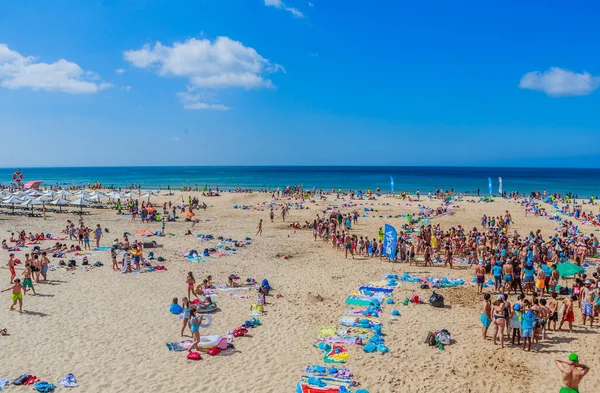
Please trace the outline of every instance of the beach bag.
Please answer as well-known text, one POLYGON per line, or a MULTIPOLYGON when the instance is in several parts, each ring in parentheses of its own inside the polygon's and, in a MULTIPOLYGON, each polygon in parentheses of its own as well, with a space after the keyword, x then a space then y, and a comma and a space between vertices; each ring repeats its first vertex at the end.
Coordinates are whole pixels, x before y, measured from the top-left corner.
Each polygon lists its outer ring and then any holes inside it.
POLYGON ((200 353, 198 352, 193 351, 188 353, 187 358, 189 360, 200 360, 202 359, 200 353))
POLYGON ((28 374, 22 374, 21 376, 16 379, 11 383, 14 385, 22 385, 32 376, 28 374))
POLYGON ((82 263, 83 266, 85 266, 89 265, 89 262, 87 257, 84 257, 82 263))
POLYGON ((449 345, 451 341, 451 336, 449 331, 445 329, 436 332, 436 334, 437 342, 441 343, 445 345, 449 345))
POLYGON ((264 313, 264 306, 260 304, 254 303, 251 308, 252 311, 256 311, 262 313, 264 313))
POLYGON ((561 287, 559 290, 559 294, 562 295, 568 295, 569 293, 569 291, 567 287, 561 287))
POLYGON ((158 262, 164 262, 165 260, 165 258, 161 256, 160 255, 157 259, 158 262))
POLYGON ((443 296, 438 294, 434 291, 429 300, 430 305, 433 307, 439 308, 443 308, 444 306, 444 298, 443 296))
POLYGON ((209 355, 214 356, 218 355, 221 351, 221 349, 217 347, 212 347, 214 348, 210 348, 207 352, 209 355))
POLYGON ((235 329, 232 334, 233 334, 234 337, 241 337, 247 334, 248 332, 248 330, 242 327, 239 327, 235 329))
POLYGON ((428 332, 428 334, 426 338, 425 343, 429 345, 430 346, 435 346, 437 345, 437 341, 436 337, 432 332, 428 332))

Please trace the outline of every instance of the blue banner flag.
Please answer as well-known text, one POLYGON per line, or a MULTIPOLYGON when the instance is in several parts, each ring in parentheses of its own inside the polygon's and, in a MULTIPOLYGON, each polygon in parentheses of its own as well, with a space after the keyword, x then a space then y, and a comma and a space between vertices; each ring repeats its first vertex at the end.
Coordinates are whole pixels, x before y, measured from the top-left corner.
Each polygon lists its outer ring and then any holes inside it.
POLYGON ((392 194, 394 191, 394 180, 392 176, 390 176, 391 190, 392 194))
POLYGON ((493 194, 492 181, 490 177, 488 177, 488 181, 489 193, 491 195, 493 194))
POLYGON ((384 237, 383 250, 384 254, 388 257, 393 261, 395 261, 397 242, 397 233, 394 227, 388 224, 385 224, 384 233, 384 237))
POLYGON ((503 186, 502 179, 503 178, 499 177, 499 194, 502 195, 503 193, 503 186))

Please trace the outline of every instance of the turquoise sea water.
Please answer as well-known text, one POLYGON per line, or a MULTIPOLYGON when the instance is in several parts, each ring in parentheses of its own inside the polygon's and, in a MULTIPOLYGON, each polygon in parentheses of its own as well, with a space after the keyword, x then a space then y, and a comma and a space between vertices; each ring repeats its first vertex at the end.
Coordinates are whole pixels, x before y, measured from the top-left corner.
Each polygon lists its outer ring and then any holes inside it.
MULTIPOLYGON (((482 195, 488 195, 488 176, 493 181, 493 193, 498 193, 499 177, 503 178, 503 190, 508 192, 517 190, 525 194, 535 190, 553 192, 571 192, 583 197, 600 194, 600 169, 513 168, 435 167, 355 167, 351 166, 335 167, 305 166, 233 167, 216 167, 71 167, 49 168, 22 168, 24 181, 43 180, 46 185, 79 186, 98 181, 107 186, 123 187, 131 183, 141 184, 142 188, 164 188, 168 185, 174 188, 207 184, 213 188, 217 186, 221 189, 248 188, 256 189, 265 188, 274 189, 296 184, 306 188, 363 190, 380 188, 385 192, 390 190, 390 176, 394 178, 395 190, 419 190, 423 193, 439 188, 473 192, 479 188, 482 195)), ((0 184, 10 184, 13 173, 19 168, 0 168, 0 184)))

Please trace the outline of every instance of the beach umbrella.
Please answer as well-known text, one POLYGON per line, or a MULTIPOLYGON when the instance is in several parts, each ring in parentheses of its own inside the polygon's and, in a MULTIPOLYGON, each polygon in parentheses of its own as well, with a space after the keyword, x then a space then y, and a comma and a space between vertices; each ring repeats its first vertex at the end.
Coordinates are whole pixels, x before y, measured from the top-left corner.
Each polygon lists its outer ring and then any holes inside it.
POLYGON ((139 196, 142 198, 148 198, 148 202, 150 201, 150 197, 153 196, 154 196, 156 195, 150 192, 147 192, 139 196))
POLYGON ((43 202, 48 202, 53 200, 52 197, 44 195, 43 195, 36 198, 35 199, 40 201, 43 202))
POLYGON ((14 213, 15 206, 13 205, 17 204, 21 204, 25 201, 13 195, 12 195, 5 199, 4 199, 3 203, 10 204, 12 205, 12 210, 14 213))
POLYGON ((62 206, 70 204, 70 201, 65 199, 59 198, 51 202, 50 203, 50 204, 59 206, 59 210, 62 211, 62 206))
POLYGON ((70 192, 65 190, 61 190, 57 192, 53 195, 63 198, 69 197, 74 195, 70 192))
POLYGON ((561 263, 557 265, 557 269, 561 278, 571 277, 577 274, 585 273, 585 269, 573 263, 561 263))
POLYGON ((148 213, 151 213, 157 210, 153 207, 149 206, 150 207, 146 207, 146 209, 148 213))
POLYGON ((1 189, 0 194, 2 197, 6 197, 10 195, 10 192, 6 190, 2 190, 1 189))
POLYGON ((43 202, 36 199, 29 199, 20 204, 26 206, 31 206, 31 210, 33 213, 33 205, 39 205, 43 204, 43 202))
POLYGON ((192 212, 187 211, 182 213, 182 216, 189 218, 193 217, 196 215, 192 212))
POLYGON ((82 198, 79 198, 69 203, 69 205, 78 206, 80 207, 80 212, 82 212, 82 208, 85 206, 89 206, 90 204, 89 202, 82 198))
POLYGON ((31 190, 25 192, 25 195, 33 197, 38 197, 36 196, 44 195, 42 193, 35 189, 31 189, 31 190))
POLYGON ((133 233, 136 235, 147 236, 152 236, 153 234, 153 232, 149 231, 150 230, 143 228, 145 229, 141 229, 133 233))
POLYGON ((135 195, 130 192, 127 193, 122 195, 122 197, 126 198, 130 198, 130 199, 135 195))
POLYGON ((32 181, 25 183, 24 188, 25 189, 38 189, 40 185, 41 185, 43 181, 39 181, 32 181))

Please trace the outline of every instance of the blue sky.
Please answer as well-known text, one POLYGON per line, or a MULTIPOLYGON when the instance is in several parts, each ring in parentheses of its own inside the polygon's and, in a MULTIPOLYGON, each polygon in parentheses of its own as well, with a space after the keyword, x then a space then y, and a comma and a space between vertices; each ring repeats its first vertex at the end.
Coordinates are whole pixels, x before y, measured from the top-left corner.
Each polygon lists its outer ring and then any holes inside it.
POLYGON ((113 165, 273 165, 277 164, 559 166, 600 167, 597 147, 600 140, 600 47, 598 23, 600 8, 594 1, 569 6, 553 1, 458 2, 291 0, 18 1, 0 2, 0 136, 5 143, 0 159, 2 167, 113 165))

